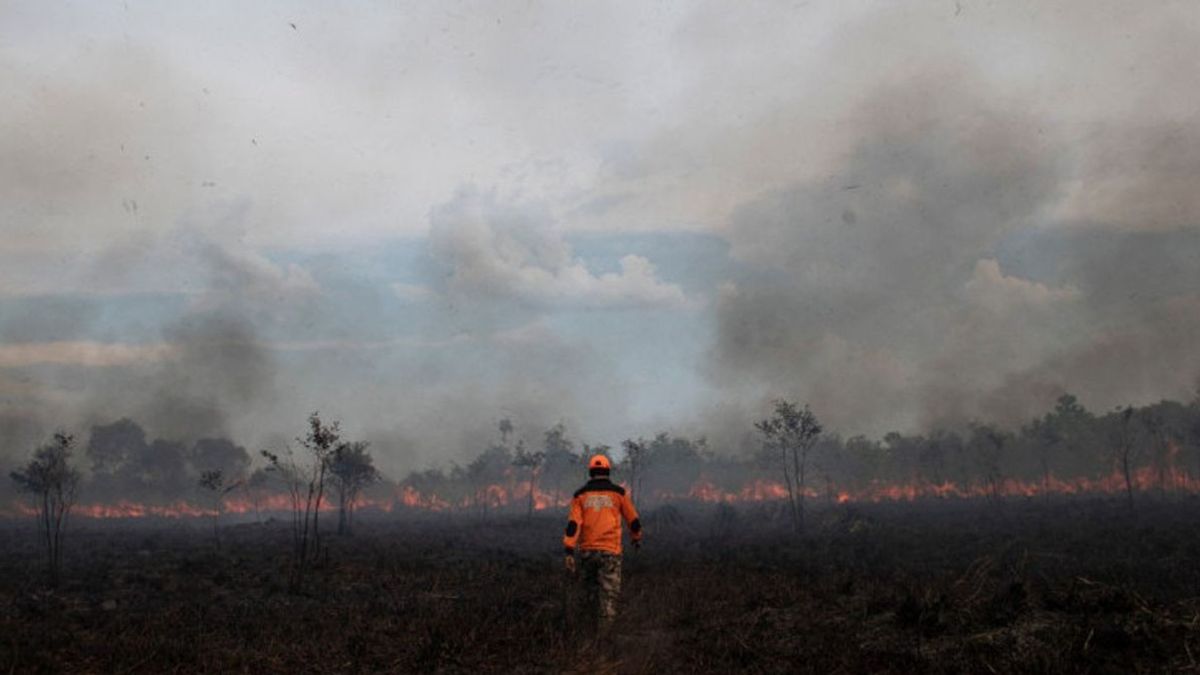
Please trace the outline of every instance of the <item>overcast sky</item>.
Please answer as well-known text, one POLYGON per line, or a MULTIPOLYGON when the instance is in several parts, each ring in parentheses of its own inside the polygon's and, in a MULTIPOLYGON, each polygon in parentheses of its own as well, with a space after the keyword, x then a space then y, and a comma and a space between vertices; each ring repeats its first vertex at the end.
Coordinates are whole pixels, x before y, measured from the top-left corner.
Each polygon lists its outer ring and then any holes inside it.
POLYGON ((806 400, 831 428, 846 435, 1027 419, 1070 390, 1092 409, 1192 396, 1200 364, 1200 6, 1190 1, 670 3, 484 3, 0 2, 0 412, 4 452, 15 456, 55 425, 78 429, 128 415, 165 437, 229 434, 254 449, 295 436, 312 409, 340 418, 351 435, 372 440, 392 473, 476 454, 505 416, 531 441, 558 420, 580 441, 609 444, 662 429, 709 437, 718 450, 737 451, 773 396, 806 400))

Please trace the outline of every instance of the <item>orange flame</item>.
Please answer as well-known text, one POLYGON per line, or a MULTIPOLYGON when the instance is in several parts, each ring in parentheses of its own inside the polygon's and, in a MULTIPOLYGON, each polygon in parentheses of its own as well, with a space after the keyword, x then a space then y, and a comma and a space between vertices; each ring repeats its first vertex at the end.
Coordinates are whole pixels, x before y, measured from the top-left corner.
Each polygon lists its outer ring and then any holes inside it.
MULTIPOLYGON (((875 481, 858 487, 829 485, 826 495, 838 504, 911 501, 927 499, 957 499, 1031 497, 1046 495, 1122 494, 1130 487, 1139 493, 1154 490, 1200 494, 1200 479, 1177 466, 1180 449, 1176 443, 1169 442, 1161 460, 1131 472, 1128 487, 1123 473, 1117 470, 1100 478, 1078 477, 1066 479, 1051 475, 1036 479, 1007 478, 964 485, 949 481, 939 483, 919 480, 897 483, 875 481)), ((529 481, 509 473, 505 482, 480 486, 464 497, 453 498, 432 492, 424 492, 410 485, 398 485, 392 493, 358 498, 354 507, 388 513, 398 509, 440 512, 475 508, 494 509, 525 507, 530 501, 529 481)), ((72 513, 88 518, 196 518, 227 514, 242 515, 254 512, 290 512, 293 504, 291 496, 284 493, 265 493, 257 495, 230 495, 219 506, 200 506, 181 500, 165 504, 149 504, 125 500, 77 505, 72 513)), ((652 496, 659 501, 676 499, 710 503, 755 503, 787 499, 789 491, 784 483, 757 477, 737 487, 721 486, 702 475, 685 493, 658 492, 652 496)), ((563 508, 569 504, 570 494, 552 494, 535 485, 533 492, 533 509, 540 511, 563 508)), ((0 512, 0 516, 36 517, 37 507, 19 500, 0 512)), ((336 501, 327 499, 321 503, 321 511, 336 511, 336 501)), ((815 487, 806 487, 805 497, 817 499, 821 496, 815 487)))

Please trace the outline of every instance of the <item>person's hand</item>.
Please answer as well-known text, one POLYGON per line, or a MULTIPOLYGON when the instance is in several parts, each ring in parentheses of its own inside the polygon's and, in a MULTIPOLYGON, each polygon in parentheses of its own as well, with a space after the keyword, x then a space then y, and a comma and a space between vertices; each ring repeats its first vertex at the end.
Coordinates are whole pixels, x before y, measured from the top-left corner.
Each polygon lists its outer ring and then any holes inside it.
POLYGON ((564 557, 564 564, 565 568, 568 573, 573 574, 576 572, 576 561, 574 556, 569 555, 564 557))

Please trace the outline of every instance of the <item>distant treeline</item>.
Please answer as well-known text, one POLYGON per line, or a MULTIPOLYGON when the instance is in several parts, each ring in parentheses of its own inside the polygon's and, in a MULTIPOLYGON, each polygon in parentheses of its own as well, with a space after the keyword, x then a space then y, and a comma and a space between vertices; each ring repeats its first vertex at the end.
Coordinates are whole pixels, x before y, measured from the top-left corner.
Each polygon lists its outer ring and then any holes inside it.
MULTIPOLYGON (((1200 489, 1200 404, 1165 401, 1139 408, 1127 407, 1098 414, 1085 409, 1073 395, 1062 395, 1050 411, 1015 429, 977 422, 960 431, 941 430, 915 435, 889 433, 881 439, 824 433, 817 436, 808 459, 806 490, 808 496, 836 500, 971 496, 993 497, 1072 492, 1133 492, 1149 490, 1168 492, 1200 489)), ((613 452, 615 477, 650 502, 681 498, 758 500, 782 496, 784 481, 777 453, 770 446, 753 455, 730 456, 704 441, 663 433, 651 438, 628 439, 618 453, 606 446, 574 445, 560 426, 548 431, 536 461, 520 460, 531 451, 502 442, 486 449, 471 463, 412 473, 400 483, 425 497, 454 505, 472 504, 489 507, 488 486, 507 486, 524 495, 517 466, 534 464, 537 496, 557 504, 585 479, 582 458, 593 452, 613 452)))
MULTIPOLYGON (((995 497, 1024 494, 1103 491, 1124 493, 1131 499, 1139 491, 1181 492, 1200 489, 1200 404, 1169 401, 1096 413, 1085 409, 1075 397, 1063 394, 1049 412, 1015 429, 980 422, 958 431, 942 430, 920 435, 889 433, 881 439, 818 433, 808 453, 804 489, 809 498, 835 500, 971 496, 995 497)), ((496 441, 467 463, 455 462, 377 481, 362 493, 363 506, 431 508, 447 510, 528 510, 563 504, 585 479, 584 458, 599 451, 613 456, 615 476, 649 506, 676 499, 763 500, 782 497, 783 477, 779 451, 765 442, 761 453, 733 455, 709 446, 705 439, 662 433, 650 438, 628 438, 619 448, 575 442, 561 423, 539 434, 536 445, 514 440, 515 426, 506 419, 499 424, 496 441)), ((77 458, 85 475, 78 494, 81 504, 121 501, 167 504, 197 499, 199 479, 207 472, 221 471, 232 498, 248 499, 256 504, 285 489, 268 465, 257 465, 247 449, 226 438, 206 438, 189 444, 150 437, 133 419, 92 426, 77 458)), ((369 452, 386 453, 386 447, 370 447, 369 452)))

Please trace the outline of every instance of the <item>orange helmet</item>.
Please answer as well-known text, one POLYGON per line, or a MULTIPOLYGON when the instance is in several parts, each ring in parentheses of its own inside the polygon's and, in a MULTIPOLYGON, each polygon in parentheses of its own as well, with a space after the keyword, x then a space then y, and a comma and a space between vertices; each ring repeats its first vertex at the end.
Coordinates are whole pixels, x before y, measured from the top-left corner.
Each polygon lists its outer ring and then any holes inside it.
POLYGON ((606 471, 611 471, 611 463, 607 456, 600 454, 596 454, 591 457, 588 462, 588 467, 589 471, 599 470, 606 471))

